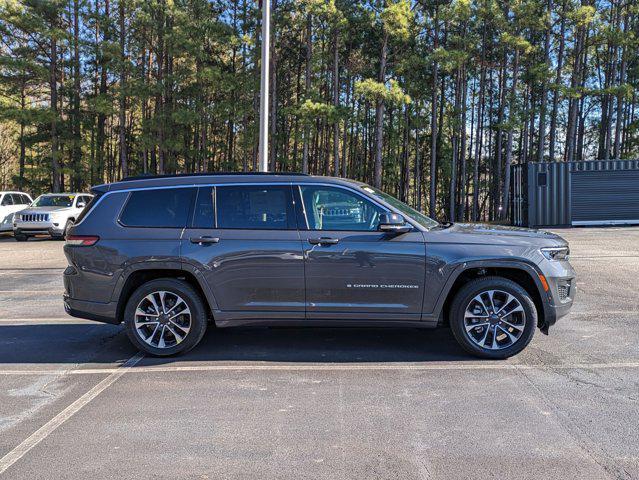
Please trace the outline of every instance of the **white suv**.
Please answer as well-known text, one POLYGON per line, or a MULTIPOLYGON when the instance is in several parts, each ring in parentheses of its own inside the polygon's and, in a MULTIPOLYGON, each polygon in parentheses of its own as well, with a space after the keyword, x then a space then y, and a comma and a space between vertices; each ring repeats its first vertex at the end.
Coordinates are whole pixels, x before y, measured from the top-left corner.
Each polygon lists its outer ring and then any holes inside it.
POLYGON ((5 192, 0 192, 0 232, 12 231, 13 220, 15 213, 29 206, 33 200, 28 194, 20 192, 10 191, 5 192))
POLYGON ((62 193, 60 194, 47 194, 39 196, 29 207, 15 214, 13 225, 14 238, 18 241, 26 241, 31 236, 39 234, 47 234, 54 238, 63 239, 67 231, 73 224, 94 195, 79 193, 62 193))

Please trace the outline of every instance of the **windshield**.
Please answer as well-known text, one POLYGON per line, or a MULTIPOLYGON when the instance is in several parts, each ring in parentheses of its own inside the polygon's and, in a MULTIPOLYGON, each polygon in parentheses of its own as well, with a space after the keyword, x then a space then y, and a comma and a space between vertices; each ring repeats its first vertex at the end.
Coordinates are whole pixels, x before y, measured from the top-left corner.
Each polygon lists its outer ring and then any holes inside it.
POLYGON ((73 203, 74 196, 66 195, 44 195, 39 197, 33 202, 32 206, 37 207, 71 207, 73 203))
POLYGON ((376 188, 365 185, 361 187, 361 188, 370 194, 384 201, 399 211, 405 216, 410 218, 424 227, 429 229, 438 226, 439 223, 392 196, 387 194, 376 188))

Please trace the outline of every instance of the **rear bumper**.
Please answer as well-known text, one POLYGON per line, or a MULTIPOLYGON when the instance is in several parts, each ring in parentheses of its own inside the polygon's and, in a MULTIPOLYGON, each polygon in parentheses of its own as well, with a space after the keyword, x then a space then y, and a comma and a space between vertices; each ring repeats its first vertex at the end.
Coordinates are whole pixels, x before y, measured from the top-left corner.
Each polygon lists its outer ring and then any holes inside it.
POLYGON ((104 303, 84 301, 70 298, 67 294, 63 295, 65 311, 73 317, 87 319, 100 322, 112 324, 119 324, 120 322, 117 318, 117 304, 114 302, 104 303))

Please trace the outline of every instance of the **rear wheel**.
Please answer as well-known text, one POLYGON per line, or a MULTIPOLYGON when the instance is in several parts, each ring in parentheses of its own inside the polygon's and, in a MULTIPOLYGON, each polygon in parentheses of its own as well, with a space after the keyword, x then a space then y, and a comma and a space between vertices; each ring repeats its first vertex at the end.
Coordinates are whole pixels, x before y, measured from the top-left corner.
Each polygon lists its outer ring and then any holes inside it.
POLYGON ((203 302, 198 293, 185 281, 167 278, 155 280, 145 283, 132 294, 127 303, 124 314, 124 318, 127 334, 134 345, 139 349, 154 356, 168 356, 186 352, 196 346, 202 338, 206 330, 207 320, 206 310, 203 302))
POLYGON ((450 326, 457 341, 468 352, 479 357, 493 359, 505 359, 522 351, 532 340, 537 322, 537 312, 534 302, 526 290, 513 281, 500 277, 484 277, 470 282, 462 287, 453 300, 450 311, 450 326))

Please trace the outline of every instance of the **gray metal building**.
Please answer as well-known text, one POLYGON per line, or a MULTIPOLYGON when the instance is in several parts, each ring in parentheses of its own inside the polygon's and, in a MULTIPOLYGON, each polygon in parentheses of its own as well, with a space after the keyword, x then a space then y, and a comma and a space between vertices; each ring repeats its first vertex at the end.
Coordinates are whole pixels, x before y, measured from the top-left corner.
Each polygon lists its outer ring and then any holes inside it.
POLYGON ((546 163, 529 163, 512 166, 512 179, 511 218, 513 225, 531 227, 639 224, 639 161, 621 160, 605 161, 560 162, 546 163))

